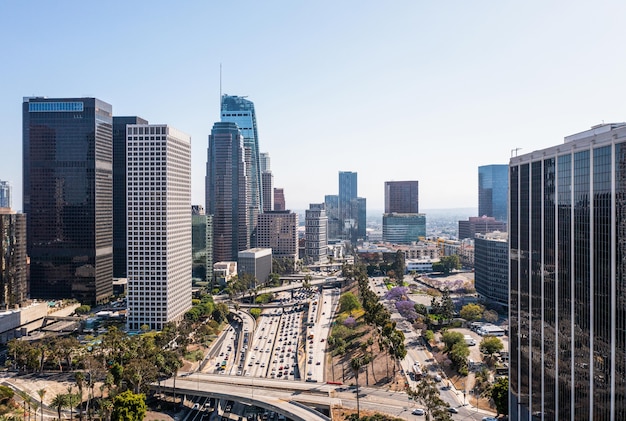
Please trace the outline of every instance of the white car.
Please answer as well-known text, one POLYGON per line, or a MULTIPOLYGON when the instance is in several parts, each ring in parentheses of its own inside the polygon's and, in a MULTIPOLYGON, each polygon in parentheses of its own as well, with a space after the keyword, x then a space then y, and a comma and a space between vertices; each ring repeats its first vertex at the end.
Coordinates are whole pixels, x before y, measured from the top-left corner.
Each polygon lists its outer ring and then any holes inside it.
POLYGON ((417 408, 412 411, 413 416, 414 415, 423 415, 425 414, 424 410, 420 408, 417 408))

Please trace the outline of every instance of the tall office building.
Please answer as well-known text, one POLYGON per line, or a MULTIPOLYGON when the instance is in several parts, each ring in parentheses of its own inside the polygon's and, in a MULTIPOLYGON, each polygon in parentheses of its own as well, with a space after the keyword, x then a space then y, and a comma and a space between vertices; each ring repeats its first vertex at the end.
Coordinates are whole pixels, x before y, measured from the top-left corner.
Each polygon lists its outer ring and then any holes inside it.
POLYGON ((11 198, 11 186, 8 181, 1 181, 0 179, 0 208, 10 208, 12 207, 11 198))
POLYGON ((286 206, 284 192, 283 188, 274 188, 274 210, 278 211, 282 211, 286 210, 286 206))
POLYGON ((127 142, 128 264, 128 305, 127 326, 129 330, 136 331, 146 325, 155 330, 161 330, 167 322, 180 320, 191 307, 192 265, 191 228, 191 140, 189 136, 166 125, 127 125, 127 142))
POLYGON ((254 103, 244 97, 225 95, 221 97, 221 122, 226 122, 235 123, 239 129, 243 137, 243 143, 246 150, 244 155, 245 159, 249 186, 248 207, 248 229, 251 242, 255 242, 257 215, 262 212, 263 208, 262 197, 262 187, 257 124, 254 103))
MULTIPOLYGON (((337 200, 337 211, 339 222, 339 239, 348 240, 355 244, 360 239, 366 239, 366 202, 365 198, 359 198, 357 188, 357 172, 339 171, 339 192, 337 200)), ((331 215, 331 209, 327 208, 329 212, 329 218, 331 215)))
POLYGON ((510 261, 510 400, 509 411, 511 420, 626 420, 626 238, 626 123, 596 125, 590 130, 566 137, 564 143, 510 159, 510 217, 509 221, 510 261))
POLYGON ((318 204, 310 204, 309 209, 305 211, 305 259, 308 264, 315 263, 324 263, 327 261, 328 247, 328 218, 325 211, 325 203, 318 204))
POLYGON ((298 257, 298 215, 288 210, 283 211, 269 211, 258 216, 258 244, 259 248, 271 248, 273 257, 278 258, 292 258, 295 264, 298 257))
POLYGON ((357 173, 348 171, 340 171, 338 181, 339 190, 338 199, 339 212, 340 218, 344 221, 350 219, 356 219, 354 212, 354 205, 353 201, 357 199, 357 173))
POLYGON ((74 298, 83 303, 92 304, 106 301, 112 294, 113 244, 113 195, 112 172, 113 153, 112 126, 113 122, 111 105, 95 98, 23 98, 23 210, 27 217, 28 254, 30 258, 30 298, 53 299, 74 298))
POLYGON ((206 176, 206 213, 213 216, 213 254, 214 262, 229 261, 236 261, 239 251, 248 249, 250 245, 250 239, 248 235, 248 187, 245 161, 244 140, 236 123, 218 122, 213 126, 209 141, 206 176))
POLYGON ((14 306, 22 304, 28 298, 28 276, 26 246, 26 215, 16 213, 8 207, 0 207, 0 309, 5 310, 14 308, 14 306))
POLYGON ((509 282, 508 277, 509 271, 508 236, 506 232, 501 232, 498 231, 485 234, 476 234, 474 238, 474 252, 475 286, 476 291, 484 300, 504 306, 508 308, 508 302, 509 282))
POLYGON ((419 237, 424 237, 426 233, 426 219, 424 214, 419 214, 418 199, 418 181, 389 181, 384 184, 385 213, 383 215, 383 241, 395 244, 409 244, 419 241, 419 237))
POLYGON ((267 170, 262 172, 262 182, 263 204, 263 212, 267 212, 273 210, 274 205, 273 194, 273 175, 271 171, 267 170))
POLYGON ((269 153, 265 152, 261 152, 260 155, 260 168, 261 174, 266 171, 271 171, 271 162, 269 153))
POLYGON ((343 225, 339 215, 339 200, 338 195, 325 195, 325 201, 324 203, 328 220, 328 239, 336 240, 341 238, 342 230, 343 225))
POLYGON ((387 181, 384 185, 385 190, 384 194, 385 202, 385 209, 384 213, 391 213, 414 214, 419 213, 418 190, 418 181, 387 181))
POLYGON ((493 217, 481 216, 483 217, 469 217, 468 220, 463 220, 458 222, 458 238, 462 240, 468 238, 473 239, 476 234, 483 234, 496 231, 505 232, 507 231, 507 224, 502 221, 498 221, 493 217))
POLYGON ((127 161, 126 128, 127 124, 148 124, 148 121, 136 116, 130 117, 114 117, 113 118, 113 277, 118 278, 126 278, 127 274, 127 201, 126 189, 127 161))
POLYGON ((498 221, 507 221, 508 197, 508 165, 505 164, 501 165, 493 165, 479 166, 478 173, 479 216, 489 216, 493 217, 498 221))

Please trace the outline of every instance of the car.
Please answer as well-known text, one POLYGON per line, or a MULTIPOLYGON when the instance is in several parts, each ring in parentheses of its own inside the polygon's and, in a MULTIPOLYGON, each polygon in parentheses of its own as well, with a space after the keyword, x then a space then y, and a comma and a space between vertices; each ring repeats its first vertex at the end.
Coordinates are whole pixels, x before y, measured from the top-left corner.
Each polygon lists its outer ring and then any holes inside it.
POLYGON ((200 404, 199 403, 195 403, 192 408, 194 410, 198 410, 200 408, 200 404))
POLYGON ((417 408, 412 411, 413 416, 414 415, 423 415, 425 414, 424 410, 420 408, 417 408))
POLYGON ((242 374, 241 370, 237 371, 237 376, 241 376, 242 374))
POLYGON ((493 417, 492 417, 487 416, 482 418, 482 421, 498 421, 497 418, 493 417))
POLYGON ((448 410, 448 412, 452 413, 456 413, 454 414, 458 413, 458 410, 457 409, 453 407, 449 407, 448 410))
POLYGON ((318 360, 316 363, 316 365, 320 365, 321 363, 322 362, 318 360))
POLYGON ((320 342, 324 342, 326 340, 323 338, 321 338, 320 342))

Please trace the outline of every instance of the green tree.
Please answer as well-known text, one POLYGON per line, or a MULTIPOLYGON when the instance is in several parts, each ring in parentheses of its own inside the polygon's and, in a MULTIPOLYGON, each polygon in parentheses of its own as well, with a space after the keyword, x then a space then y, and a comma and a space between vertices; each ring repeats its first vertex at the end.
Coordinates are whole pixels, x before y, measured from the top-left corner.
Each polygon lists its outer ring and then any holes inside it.
POLYGON ((486 335, 482 340, 479 346, 481 352, 491 357, 496 353, 502 350, 504 346, 502 342, 499 338, 492 335, 486 335))
POLYGON ((429 343, 433 341, 435 337, 434 332, 431 330, 426 330, 426 331, 422 333, 422 337, 429 343))
POLYGON ((342 294, 339 301, 339 312, 351 312, 362 307, 357 298, 354 294, 350 292, 345 292, 347 293, 342 294))
POLYGON ((492 387, 490 391, 490 395, 494 402, 497 410, 498 415, 502 414, 504 415, 508 415, 508 401, 509 381, 508 377, 499 377, 496 381, 492 387))
POLYGON ((80 399, 79 404, 79 419, 82 420, 83 418, 83 407, 82 403, 83 399, 83 391, 85 384, 86 378, 84 373, 79 371, 74 374, 76 384, 77 384, 80 399))
POLYGON ((41 417, 41 421, 43 421, 43 399, 47 391, 47 390, 42 388, 37 390, 37 393, 40 399, 41 417))
POLYGON ((482 305, 470 303, 462 307, 459 313, 462 318, 469 321, 473 321, 481 319, 483 316, 484 308, 482 305))
POLYGON ((424 407, 426 421, 430 421, 432 419, 439 421, 448 421, 452 419, 447 410, 447 403, 440 398, 440 394, 434 381, 430 376, 424 376, 417 384, 415 389, 409 388, 408 393, 418 404, 424 407))
POLYGON ((90 306, 85 304, 86 305, 82 305, 75 309, 75 313, 78 315, 83 315, 87 314, 91 311, 91 307, 90 306))
POLYGON ((68 405, 68 400, 69 402, 67 395, 62 393, 58 393, 60 394, 55 395, 53 399, 52 398, 51 406, 55 408, 57 411, 58 415, 58 419, 61 420, 61 413, 62 409, 68 405))
POLYGON ((455 367, 456 367, 460 374, 464 375, 468 375, 467 366, 467 359, 470 354, 470 351, 468 345, 464 341, 455 343, 449 351, 448 354, 455 367))
POLYGON ((464 343, 464 335, 459 332, 449 330, 444 332, 442 336, 442 341, 446 347, 446 352, 448 352, 452 349, 455 344, 460 343, 464 343))
POLYGON ((14 397, 14 391, 10 387, 2 385, 0 385, 0 404, 5 405, 14 397))
POLYGON ((256 319, 258 319, 260 316, 262 312, 260 308, 251 308, 249 311, 252 316, 256 319))
POLYGON ((112 421, 142 421, 146 415, 147 407, 145 400, 145 395, 141 394, 136 394, 130 391, 125 391, 115 396, 113 402, 112 421))

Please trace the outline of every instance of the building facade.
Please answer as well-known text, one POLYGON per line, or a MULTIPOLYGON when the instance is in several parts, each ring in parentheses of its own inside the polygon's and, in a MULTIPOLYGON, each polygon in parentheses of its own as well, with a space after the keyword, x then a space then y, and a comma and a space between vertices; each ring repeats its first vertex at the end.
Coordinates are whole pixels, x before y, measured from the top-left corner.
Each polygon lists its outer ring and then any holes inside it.
POLYGON ((309 209, 305 211, 305 259, 307 264, 324 263, 327 261, 328 247, 328 239, 327 235, 328 229, 328 218, 325 211, 325 205, 321 203, 319 204, 310 204, 309 209))
POLYGON ((477 233, 483 234, 495 231, 505 232, 507 230, 507 226, 505 222, 496 220, 494 217, 481 216, 483 217, 469 217, 467 221, 458 221, 458 238, 461 240, 468 238, 472 240, 477 233))
POLYGON ((246 164, 248 188, 248 196, 247 200, 248 210, 248 226, 250 241, 254 243, 257 219, 257 215, 261 213, 263 209, 262 196, 262 186, 260 162, 260 156, 257 123, 254 103, 244 97, 238 96, 234 96, 223 94, 221 100, 221 122, 226 122, 235 123, 239 129, 243 138, 244 147, 246 151, 244 154, 246 164))
POLYGON ((273 189, 274 191, 273 183, 273 175, 271 171, 267 170, 262 173, 262 182, 263 204, 263 212, 267 212, 273 210, 274 208, 273 189))
POLYGON ((212 215, 206 215, 203 207, 195 204, 192 208, 192 278, 194 286, 199 282, 206 283, 208 291, 212 291, 213 283, 213 264, 212 241, 212 234, 213 230, 212 223, 212 215))
POLYGON ((383 241, 395 244, 410 244, 419 241, 421 237, 426 237, 426 214, 394 213, 383 215, 383 241))
POLYGON ((0 208, 10 208, 12 207, 11 196, 11 186, 8 181, 4 181, 0 180, 0 208))
POLYGON ((126 183, 127 165, 126 124, 148 124, 148 121, 136 116, 130 117, 118 117, 114 116, 113 119, 113 277, 118 278, 126 278, 127 274, 126 268, 127 268, 127 206, 126 183))
POLYGON ((274 188, 274 210, 277 211, 282 211, 286 210, 286 206, 284 192, 283 188, 274 188))
POLYGON ((272 211, 264 213, 258 216, 258 233, 257 240, 259 248, 267 249, 271 249, 273 258, 292 258, 296 262, 298 255, 298 215, 288 210, 283 211, 272 211))
POLYGON ((246 275, 252 276, 256 281, 255 287, 267 283, 269 276, 272 271, 272 249, 264 248, 252 248, 254 249, 245 250, 238 253, 237 270, 238 275, 240 278, 246 275))
POLYGON ((385 202, 385 209, 384 213, 388 214, 392 213, 411 214, 415 214, 419 213, 418 185, 418 181, 387 181, 384 185, 385 190, 384 194, 385 202))
POLYGON ((509 280, 508 233, 496 232, 484 234, 476 234, 474 241, 474 253, 475 287, 476 291, 481 297, 489 302, 498 304, 502 306, 508 307, 509 280))
POLYGON ((246 174, 245 155, 243 138, 237 125, 233 123, 217 122, 213 126, 209 141, 206 176, 206 213, 213 216, 213 254, 214 262, 223 261, 236 261, 238 252, 249 248, 250 242, 248 223, 248 183, 246 174))
POLYGON ((478 195, 479 199, 478 208, 479 216, 486 216, 493 217, 498 221, 507 222, 508 202, 508 165, 504 164, 500 165, 492 165, 480 166, 478 169, 478 195))
POLYGON ((127 294, 128 304, 127 326, 130 331, 140 330, 144 325, 154 330, 161 330, 167 322, 180 320, 191 307, 192 268, 191 219, 191 140, 189 136, 167 125, 127 125, 127 173, 128 237, 127 241, 128 259, 128 290, 127 294))
POLYGON ((51 299, 73 298, 83 303, 94 304, 106 301, 112 294, 113 254, 113 188, 112 177, 113 151, 112 128, 113 121, 111 105, 95 98, 26 98, 23 102, 23 210, 27 217, 28 254, 30 258, 30 298, 51 299))
POLYGON ((626 419, 626 235, 626 123, 596 125, 591 130, 566 137, 563 144, 510 159, 510 229, 509 233, 510 251, 510 400, 509 411, 511 420, 617 420, 626 419))
POLYGON ((20 305, 25 302, 28 297, 28 272, 26 246, 26 214, 16 213, 7 207, 0 207, 0 310, 6 310, 13 309, 16 305, 20 305))

